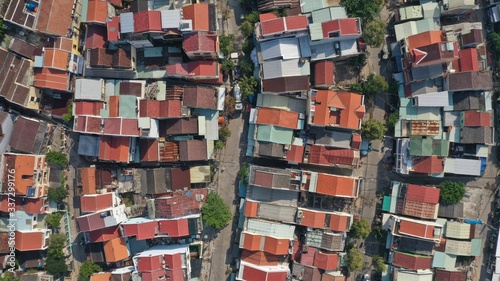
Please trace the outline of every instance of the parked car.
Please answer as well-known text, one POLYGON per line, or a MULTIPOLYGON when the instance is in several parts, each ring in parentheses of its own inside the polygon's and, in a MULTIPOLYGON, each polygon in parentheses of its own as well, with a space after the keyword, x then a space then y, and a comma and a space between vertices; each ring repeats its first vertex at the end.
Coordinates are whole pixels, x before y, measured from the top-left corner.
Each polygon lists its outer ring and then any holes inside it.
POLYGON ((233 94, 236 101, 235 110, 240 111, 244 108, 243 107, 241 99, 241 90, 238 84, 236 84, 233 89, 233 94))

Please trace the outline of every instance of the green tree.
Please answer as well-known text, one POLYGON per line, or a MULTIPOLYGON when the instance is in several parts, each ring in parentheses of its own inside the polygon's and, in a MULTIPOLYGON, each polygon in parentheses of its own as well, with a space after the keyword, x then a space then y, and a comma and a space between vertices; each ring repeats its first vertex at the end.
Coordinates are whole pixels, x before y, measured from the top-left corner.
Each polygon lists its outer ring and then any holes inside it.
POLYGON ((346 60, 349 65, 357 68, 361 68, 365 66, 367 62, 367 58, 365 54, 360 54, 360 55, 353 57, 351 57, 346 60))
POLYGON ((220 49, 225 56, 229 56, 230 53, 234 51, 234 44, 235 36, 232 34, 228 34, 230 35, 220 35, 219 38, 219 43, 220 49))
POLYGON ((489 41, 492 51, 496 54, 500 54, 500 34, 495 32, 491 33, 490 33, 488 37, 489 37, 489 41))
POLYGON ((239 173, 240 179, 240 183, 245 184, 247 184, 248 172, 248 166, 245 162, 241 167, 239 173))
POLYGON ((225 146, 224 147, 224 142, 220 140, 217 140, 215 143, 215 148, 218 150, 222 150, 225 146))
POLYGON ((225 60, 222 64, 222 70, 226 72, 231 72, 235 67, 235 63, 231 60, 225 60))
POLYGON ((239 61, 239 65, 240 75, 243 76, 252 76, 253 74, 254 69, 254 65, 252 61, 249 59, 244 59, 239 61))
POLYGON ((384 0, 342 0, 341 5, 345 7, 349 17, 357 17, 361 18, 363 24, 369 23, 371 21, 375 18, 378 17, 382 9, 382 5, 384 2, 384 0))
POLYGON ((396 112, 392 112, 394 113, 389 114, 386 120, 386 124, 388 128, 394 128, 398 121, 399 121, 400 117, 398 113, 396 112))
POLYGON ((85 261, 80 268, 80 270, 79 274, 81 278, 85 281, 91 280, 90 279, 91 275, 94 273, 102 272, 103 270, 100 266, 90 261, 85 261))
POLYGON ((61 221, 62 217, 61 213, 55 212, 57 213, 52 213, 48 215, 45 217, 45 221, 50 228, 59 228, 60 226, 61 221))
POLYGON ((63 121, 66 123, 72 122, 71 121, 73 117, 73 111, 72 113, 73 107, 73 102, 71 101, 68 106, 67 109, 67 113, 63 114, 63 121))
POLYGON ((252 11, 252 12, 246 15, 245 17, 245 21, 249 22, 252 26, 253 25, 258 22, 259 22, 260 18, 259 15, 261 14, 257 11, 252 11))
POLYGON ((220 140, 224 142, 231 136, 231 132, 228 126, 226 125, 225 125, 219 128, 219 136, 220 140))
POLYGON ((20 279, 19 277, 15 277, 13 273, 9 271, 7 271, 5 272, 3 277, 0 276, 0 281, 19 281, 20 279))
POLYGON ((363 89, 361 84, 357 83, 353 84, 352 84, 350 88, 351 91, 357 93, 362 93, 363 89))
POLYGON ((49 151, 46 155, 46 159, 49 164, 62 168, 66 166, 68 161, 66 154, 62 152, 56 151, 49 151))
POLYGON ((373 119, 369 119, 369 120, 363 122, 361 126, 361 133, 363 138, 371 140, 381 140, 386 132, 387 128, 384 124, 377 120, 373 119))
POLYGON ((369 97, 373 97, 378 93, 387 91, 389 86, 385 78, 382 76, 371 73, 367 78, 367 80, 362 84, 363 92, 364 93, 369 97))
POLYGON ((371 227, 367 219, 361 219, 361 220, 353 222, 350 232, 352 237, 356 238, 365 239, 368 237, 371 231, 371 227))
POLYGON ((241 89, 242 100, 246 100, 247 99, 249 95, 255 94, 258 86, 258 81, 252 76, 242 76, 239 82, 239 85, 241 89))
POLYGON ((364 264, 363 254, 358 250, 355 248, 351 248, 347 253, 346 258, 345 256, 347 267, 351 272, 360 270, 363 268, 364 264))
POLYGON ((380 20, 372 20, 366 24, 363 30, 362 36, 367 45, 371 46, 372 47, 380 47, 380 45, 384 42, 386 31, 386 25, 384 21, 380 20))
POLYGON ((57 277, 63 275, 68 269, 65 258, 58 258, 50 256, 48 256, 46 260, 45 268, 48 272, 57 277))
POLYGON ((69 194, 68 190, 64 187, 61 186, 57 187, 49 187, 47 195, 48 198, 53 201, 59 204, 63 202, 69 194))
POLYGON ((254 26, 249 22, 244 20, 240 27, 240 31, 241 31, 244 37, 249 37, 253 34, 254 30, 254 26))
POLYGON ((462 182, 444 181, 439 185, 440 193, 440 202, 444 204, 455 204, 460 202, 463 198, 465 194, 465 184, 462 182))
POLYGON ((252 51, 255 47, 254 42, 253 40, 249 38, 250 39, 245 40, 245 41, 242 46, 242 50, 245 55, 249 57, 252 51))
POLYGON ((372 264, 376 272, 381 273, 386 271, 387 269, 387 265, 386 265, 383 257, 376 255, 372 257, 372 264))
POLYGON ((231 116, 235 111, 235 106, 236 102, 233 96, 231 95, 226 95, 224 102, 224 109, 222 113, 223 116, 231 116))
POLYGON ((64 234, 55 233, 50 236, 49 245, 47 252, 47 257, 45 267, 46 270, 57 277, 63 274, 67 271, 68 267, 67 268, 65 256, 63 250, 66 244, 67 238, 64 234))
POLYGON ((207 195, 206 201, 203 205, 201 211, 204 222, 208 225, 216 229, 222 229, 228 224, 232 217, 232 215, 228 205, 224 201, 217 193, 212 192, 207 195))

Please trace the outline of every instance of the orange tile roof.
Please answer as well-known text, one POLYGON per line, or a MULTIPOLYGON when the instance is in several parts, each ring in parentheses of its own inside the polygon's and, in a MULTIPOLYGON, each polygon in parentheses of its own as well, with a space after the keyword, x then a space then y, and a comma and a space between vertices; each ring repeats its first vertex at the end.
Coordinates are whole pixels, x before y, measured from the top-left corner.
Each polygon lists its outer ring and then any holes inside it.
POLYGON ((107 161, 113 161, 121 163, 128 163, 129 159, 130 137, 107 136, 103 136, 100 143, 99 155, 99 159, 107 161))
POLYGON ((264 107, 258 109, 257 118, 257 124, 261 124, 279 126, 284 128, 295 129, 297 128, 297 124, 299 116, 299 113, 284 110, 271 108, 262 108, 264 107))
POLYGON ((106 241, 103 243, 104 247, 104 251, 106 259, 106 262, 111 263, 121 261, 126 259, 129 258, 129 254, 125 240, 125 238, 121 237, 119 238, 115 238, 111 240, 106 241))
POLYGON ((69 79, 69 73, 66 71, 54 69, 44 68, 39 68, 34 70, 35 75, 34 77, 34 81, 33 85, 36 87, 41 88, 51 89, 63 91, 68 91, 69 79))
POLYGON ((86 167, 80 169, 80 175, 82 187, 82 192, 84 195, 87 194, 96 194, 97 181, 96 180, 96 171, 97 171, 95 167, 86 167))
POLYGON ((417 173, 423 173, 430 174, 428 173, 434 174, 438 174, 443 173, 444 169, 444 158, 440 158, 434 155, 432 156, 424 157, 420 157, 414 160, 413 171, 417 173))
POLYGON ((35 165, 35 156, 31 155, 17 155, 5 154, 4 157, 5 167, 3 183, 4 186, 7 187, 9 181, 8 176, 13 174, 7 173, 8 169, 15 169, 14 177, 13 182, 16 190, 16 194, 27 196, 27 188, 33 186, 34 175, 35 165))
POLYGON ((43 63, 43 67, 46 68, 52 68, 67 71, 68 67, 69 52, 64 50, 56 49, 52 48, 48 48, 44 50, 43 63))
POLYGON ((320 251, 316 251, 314 258, 314 262, 313 264, 314 266, 324 270, 337 270, 339 263, 339 258, 337 254, 332 254, 324 253, 320 251))
POLYGON ((262 22, 266 21, 267 20, 276 19, 277 17, 275 13, 271 12, 267 13, 264 13, 259 15, 259 21, 262 22))
POLYGON ((20 251, 29 251, 40 250, 44 249, 43 240, 44 233, 40 231, 27 232, 15 231, 15 248, 20 251))
POLYGON ((72 26, 73 20, 71 16, 72 13, 73 3, 72 1, 62 0, 47 0, 40 4, 37 14, 36 29, 41 32, 53 35, 66 36, 68 32, 68 28, 72 26))
POLYGON ((407 37, 406 42, 407 40, 407 46, 409 50, 441 42, 443 41, 443 34, 441 30, 430 30, 432 31, 428 31, 413 35, 407 37))
POLYGON ((109 272, 103 272, 99 273, 95 273, 91 275, 90 281, 110 281, 111 279, 111 273, 109 272))
POLYGON ((275 266, 279 264, 280 257, 275 255, 270 254, 262 251, 251 251, 243 250, 241 255, 241 259, 246 262, 254 264, 260 266, 275 266))
POLYGON ((316 193, 334 196, 345 197, 357 197, 357 192, 356 179, 353 178, 319 173, 317 179, 316 189, 316 193))
POLYGON ((80 197, 81 201, 81 212, 96 212, 109 208, 113 206, 113 197, 112 193, 107 193, 105 194, 87 195, 80 197))
POLYGON ((336 214, 331 214, 330 219, 329 226, 333 231, 337 231, 342 232, 348 231, 349 217, 349 216, 342 215, 336 214))
POLYGON ((264 247, 264 251, 275 255, 284 255, 288 254, 289 245, 290 243, 288 239, 285 239, 281 238, 281 239, 267 236, 269 237, 265 237, 264 247))
POLYGON ((251 201, 247 201, 249 200, 245 201, 245 213, 244 213, 246 217, 257 217, 258 206, 259 202, 251 201))
POLYGON ((305 146, 291 145, 291 147, 289 151, 287 152, 286 156, 286 160, 290 162, 298 163, 302 163, 303 161, 305 146))
POLYGON ((187 6, 183 7, 183 19, 192 19, 192 29, 196 31, 209 31, 210 26, 209 13, 209 3, 198 3, 187 6))
POLYGON ((244 235, 244 239, 243 248, 250 251, 259 251, 261 247, 260 245, 261 243, 262 236, 257 234, 243 233, 240 235, 244 235))
POLYGON ((400 233, 425 238, 434 238, 434 231, 435 227, 431 225, 427 225, 423 223, 419 223, 412 221, 402 220, 399 224, 399 231, 400 233))
POLYGON ((87 22, 92 22, 106 24, 106 21, 108 17, 108 14, 107 1, 103 0, 89 0, 88 2, 87 15, 87 22))
POLYGON ((360 124, 365 112, 364 100, 362 95, 349 92, 336 92, 328 90, 318 90, 315 98, 316 102, 314 106, 314 114, 312 123, 317 125, 334 126, 356 130, 360 128, 360 124), (331 108, 336 108, 336 111, 332 111, 331 108))
POLYGON ((303 213, 303 217, 301 222, 300 225, 301 225, 313 228, 324 228, 325 224, 326 217, 326 213, 322 212, 318 212, 305 209, 300 209, 303 213))

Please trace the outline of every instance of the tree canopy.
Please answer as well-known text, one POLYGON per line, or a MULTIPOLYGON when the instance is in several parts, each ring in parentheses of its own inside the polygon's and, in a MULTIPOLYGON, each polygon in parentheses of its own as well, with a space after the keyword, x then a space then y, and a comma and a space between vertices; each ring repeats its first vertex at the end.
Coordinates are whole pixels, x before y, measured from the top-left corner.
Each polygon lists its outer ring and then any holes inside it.
POLYGON ((387 91, 389 87, 388 83, 384 77, 373 73, 371 73, 367 78, 365 82, 362 85, 364 95, 365 94, 370 98, 374 97, 378 93, 387 91))
POLYGON ((387 269, 387 265, 386 265, 383 257, 376 255, 372 257, 372 264, 374 268, 375 271, 379 273, 385 272, 387 269))
POLYGON ((341 5, 345 7, 349 17, 357 17, 361 18, 363 25, 368 23, 377 17, 378 17, 382 9, 382 5, 384 2, 384 0, 342 0, 341 5))
POLYGON ((73 111, 72 113, 73 106, 73 102, 71 101, 68 106, 67 108, 67 112, 64 114, 63 115, 63 121, 66 123, 72 122, 71 121, 73 117, 73 111))
POLYGON ((241 90, 242 100, 246 100, 247 99, 249 95, 255 94, 256 90, 257 90, 258 82, 253 76, 244 76, 239 80, 239 85, 241 90))
POLYGON ((48 215, 45 217, 45 221, 50 228, 59 228, 62 217, 61 213, 55 212, 57 213, 52 213, 48 215))
POLYGON ((248 166, 245 162, 240 168, 239 174, 240 178, 240 183, 245 184, 247 184, 248 170, 248 166))
POLYGON ((352 237, 356 238, 365 239, 368 237, 371 231, 371 227, 367 219, 361 219, 361 220, 353 222, 350 232, 351 232, 352 237))
POLYGON ((68 190, 64 187, 60 186, 58 187, 49 187, 47 197, 55 202, 59 204, 63 202, 69 194, 68 190))
POLYGON ((360 270, 363 268, 364 264, 363 254, 358 250, 355 248, 351 248, 347 253, 346 257, 346 261, 347 267, 351 272, 360 270))
POLYGON ((228 72, 232 71, 235 68, 235 64, 232 60, 228 59, 229 60, 225 60, 222 64, 222 70, 228 72))
POLYGON ((222 229, 228 224, 232 217, 232 215, 228 205, 224 201, 222 197, 216 193, 212 192, 207 195, 206 201, 201 210, 203 219, 206 224, 216 229, 222 229))
POLYGON ((371 46, 372 47, 380 47, 380 45, 384 42, 386 31, 386 25, 384 21, 380 20, 372 20, 366 24, 363 30, 363 34, 362 36, 367 45, 371 46))
POLYGON ((57 277, 62 275, 66 272, 68 268, 66 264, 66 259, 63 250, 66 244, 67 238, 64 234, 55 233, 50 236, 49 245, 47 252, 47 257, 45 267, 47 271, 57 277))
POLYGON ((254 28, 254 27, 251 23, 247 21, 243 21, 240 27, 240 31, 241 31, 244 37, 249 37, 253 34, 254 28))
POLYGON ((65 153, 58 151, 51 151, 46 154, 46 159, 49 164, 63 168, 64 167, 65 167, 68 161, 67 156, 65 153))
POLYGON ((0 281, 19 281, 20 279, 19 277, 15 277, 12 272, 8 271, 5 272, 3 278, 1 275, 0 277, 0 281))
POLYGON ((373 119, 369 119, 369 120, 364 121, 361 126, 361 134, 363 138, 371 140, 381 140, 386 132, 387 130, 386 126, 384 124, 377 120, 373 119))
POLYGON ((85 261, 80 268, 80 270, 79 274, 81 278, 85 281, 91 280, 90 279, 91 275, 94 273, 102 272, 102 268, 98 265, 90 261, 85 261))
POLYGON ((388 128, 393 128, 399 120, 400 118, 400 114, 399 116, 398 112, 393 112, 388 115, 386 120, 386 124, 388 128))
POLYGON ((232 34, 228 34, 230 35, 220 35, 219 38, 219 47, 225 56, 227 56, 232 52, 234 51, 234 42, 235 36, 232 34))
POLYGON ((439 185, 440 193, 440 202, 444 204, 455 204, 460 202, 463 198, 465 194, 465 184, 462 182, 444 181, 439 185))
POLYGON ((226 125, 225 125, 219 128, 219 133, 220 141, 221 139, 224 143, 231 135, 231 132, 228 126, 226 125))

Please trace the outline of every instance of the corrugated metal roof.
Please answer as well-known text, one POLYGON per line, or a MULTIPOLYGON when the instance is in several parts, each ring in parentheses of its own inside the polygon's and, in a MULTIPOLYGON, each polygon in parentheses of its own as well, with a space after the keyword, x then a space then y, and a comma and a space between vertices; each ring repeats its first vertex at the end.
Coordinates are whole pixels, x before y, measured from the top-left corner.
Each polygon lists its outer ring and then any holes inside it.
POLYGON ((264 107, 281 109, 294 112, 301 113, 305 113, 307 108, 307 101, 303 99, 296 99, 284 96, 277 95, 271 94, 259 94, 257 97, 257 107, 264 107))
POLYGON ((258 206, 257 215, 258 217, 275 221, 287 222, 294 223, 295 219, 295 216, 297 209, 296 207, 288 206, 283 206, 266 203, 261 202, 258 206))
POLYGON ((180 23, 182 18, 180 10, 161 10, 161 18, 162 28, 164 29, 177 28, 177 30, 180 26, 180 23))
POLYGON ((103 79, 95 79, 82 78, 76 79, 75 86, 75 100, 102 100, 102 95, 103 79))
POLYGON ((119 99, 119 116, 122 117, 133 118, 137 117, 136 109, 137 107, 136 102, 137 100, 135 96, 120 96, 119 99))
POLYGON ((432 267, 435 268, 455 269, 455 267, 457 256, 455 255, 447 254, 443 252, 439 252, 437 251, 435 252, 434 253, 434 257, 432 263, 432 267))
POLYGON ((270 61, 264 62, 263 67, 264 79, 269 79, 282 77, 301 76, 305 76, 310 75, 310 70, 309 61, 302 62, 298 59, 291 59, 289 60, 284 60, 270 61))
POLYGON ((295 227, 294 225, 290 225, 279 223, 275 223, 263 220, 253 219, 247 219, 245 231, 252 233, 260 234, 264 236, 270 236, 278 238, 286 238, 293 239, 294 235, 295 227))
POLYGON ((411 21, 394 25, 395 29, 396 39, 398 41, 412 35, 420 33, 431 30, 439 30, 440 28, 439 23, 439 19, 436 23, 433 18, 428 18, 416 21, 411 21))
POLYGON ((481 174, 481 160, 477 159, 471 159, 451 158, 446 158, 444 165, 444 172, 449 173, 461 175, 480 176, 481 174))
POLYGON ((264 202, 272 202, 273 204, 289 206, 297 206, 298 197, 298 193, 295 191, 289 190, 291 191, 275 189, 266 188, 255 186, 247 186, 247 198, 257 201, 264 202))
POLYGON ((310 41, 310 39, 308 35, 304 36, 298 37, 300 50, 300 56, 303 58, 307 58, 311 56, 310 41))
POLYGON ((132 12, 127 12, 129 13, 124 13, 120 14, 120 32, 123 33, 133 33, 134 31, 134 17, 132 12))
POLYGON ((257 141, 265 141, 274 143, 285 144, 292 144, 293 131, 294 130, 275 126, 266 125, 257 125, 257 141))
POLYGON ((470 235, 471 225, 469 224, 459 222, 451 221, 446 222, 445 235, 447 238, 464 239, 469 239, 470 235))
POLYGON ((414 99, 414 104, 419 107, 441 107, 452 106, 453 104, 450 98, 449 92, 447 91, 440 91, 442 92, 437 92, 419 95, 415 96, 414 99))
POLYGON ((403 269, 399 269, 395 268, 394 273, 394 280, 415 281, 432 281, 434 280, 433 276, 435 276, 433 272, 429 270, 420 270, 416 272, 414 271, 410 271, 403 269))
POLYGON ((344 7, 330 7, 321 9, 313 11, 312 11, 311 15, 314 23, 320 23, 336 19, 346 18, 348 17, 346 11, 344 7))
POLYGON ((319 40, 323 39, 323 31, 321 23, 312 23, 310 24, 309 25, 309 30, 311 38, 311 41, 319 40))
POLYGON ((282 58, 283 60, 292 59, 296 59, 300 58, 299 41, 295 38, 281 38, 283 39, 278 39, 267 41, 261 43, 261 47, 263 60, 269 60, 277 58, 282 58))

